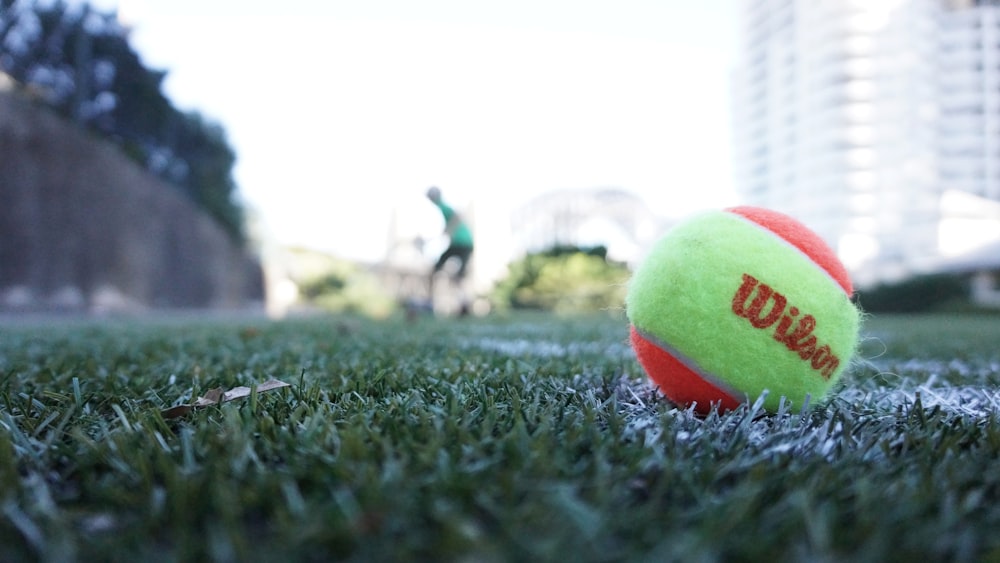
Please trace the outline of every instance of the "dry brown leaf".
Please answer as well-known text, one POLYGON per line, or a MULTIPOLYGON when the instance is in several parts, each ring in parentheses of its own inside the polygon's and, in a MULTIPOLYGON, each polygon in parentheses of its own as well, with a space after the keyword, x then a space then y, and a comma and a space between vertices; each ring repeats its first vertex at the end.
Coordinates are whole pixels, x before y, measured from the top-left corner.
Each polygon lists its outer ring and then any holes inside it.
MULTIPOLYGON (((177 418, 186 415, 194 409, 218 404, 250 396, 253 390, 251 387, 239 386, 226 391, 220 387, 209 390, 203 396, 198 398, 191 405, 179 405, 162 411, 161 415, 166 419, 177 418)), ((274 378, 256 386, 257 392, 261 393, 290 386, 289 384, 274 378)))
POLYGON ((198 398, 193 404, 193 406, 202 407, 221 403, 225 392, 223 388, 219 387, 207 391, 204 396, 198 398))

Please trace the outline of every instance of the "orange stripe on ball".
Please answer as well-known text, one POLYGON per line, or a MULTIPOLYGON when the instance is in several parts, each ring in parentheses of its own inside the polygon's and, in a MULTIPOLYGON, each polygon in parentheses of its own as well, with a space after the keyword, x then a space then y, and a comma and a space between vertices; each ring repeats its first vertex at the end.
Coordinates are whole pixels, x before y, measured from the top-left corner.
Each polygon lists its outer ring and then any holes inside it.
POLYGON ((673 354, 638 331, 635 327, 631 325, 630 330, 631 343, 639 361, 654 382, 671 401, 684 406, 694 404, 694 410, 701 414, 706 414, 715 409, 723 411, 735 409, 741 404, 733 395, 707 380, 704 375, 687 366, 673 354))
POLYGON ((772 232, 796 248, 807 256, 839 284, 849 297, 853 293, 853 287, 848 272, 833 250, 814 232, 808 229, 797 220, 782 213, 767 209, 749 206, 740 206, 727 209, 726 211, 743 217, 772 232))

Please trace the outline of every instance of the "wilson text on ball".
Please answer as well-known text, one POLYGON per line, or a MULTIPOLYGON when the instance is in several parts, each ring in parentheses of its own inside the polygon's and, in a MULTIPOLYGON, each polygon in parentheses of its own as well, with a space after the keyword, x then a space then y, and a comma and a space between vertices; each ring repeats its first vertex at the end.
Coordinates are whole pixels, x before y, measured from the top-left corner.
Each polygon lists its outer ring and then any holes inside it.
POLYGON ((732 311, 738 316, 747 319, 754 328, 766 329, 777 324, 773 337, 806 361, 827 380, 840 365, 840 360, 828 345, 819 343, 813 332, 816 326, 815 316, 804 314, 793 328, 793 324, 801 311, 795 306, 788 306, 787 298, 751 275, 743 273, 742 282, 732 299, 732 311))

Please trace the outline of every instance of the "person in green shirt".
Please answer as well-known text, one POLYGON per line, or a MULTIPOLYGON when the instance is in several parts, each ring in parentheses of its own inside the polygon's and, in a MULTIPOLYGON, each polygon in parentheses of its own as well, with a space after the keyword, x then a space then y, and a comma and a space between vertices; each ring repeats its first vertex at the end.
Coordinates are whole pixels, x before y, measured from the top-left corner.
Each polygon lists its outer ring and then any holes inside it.
POLYGON ((441 212, 444 218, 445 224, 444 232, 449 236, 449 245, 435 263, 430 276, 430 288, 433 295, 434 277, 451 258, 457 258, 459 267, 452 277, 459 284, 465 277, 474 246, 472 232, 468 225, 456 211, 443 200, 440 189, 436 187, 432 187, 427 190, 427 197, 441 212))

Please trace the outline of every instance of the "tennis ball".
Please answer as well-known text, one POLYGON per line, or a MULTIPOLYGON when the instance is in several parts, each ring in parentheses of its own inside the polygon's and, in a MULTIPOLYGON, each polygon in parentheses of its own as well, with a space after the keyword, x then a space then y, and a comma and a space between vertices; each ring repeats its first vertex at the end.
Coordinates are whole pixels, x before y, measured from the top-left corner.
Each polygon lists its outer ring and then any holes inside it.
POLYGON ((702 213, 675 226, 656 243, 630 279, 626 301, 632 347, 648 376, 672 402, 704 414, 714 409, 730 410, 767 392, 764 408, 776 412, 782 396, 799 406, 822 399, 845 370, 856 348, 861 314, 851 300, 853 288, 845 267, 818 235, 792 217, 771 210, 746 206, 702 213))

